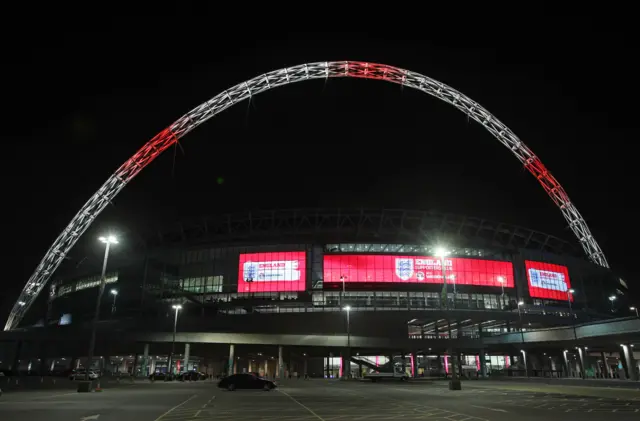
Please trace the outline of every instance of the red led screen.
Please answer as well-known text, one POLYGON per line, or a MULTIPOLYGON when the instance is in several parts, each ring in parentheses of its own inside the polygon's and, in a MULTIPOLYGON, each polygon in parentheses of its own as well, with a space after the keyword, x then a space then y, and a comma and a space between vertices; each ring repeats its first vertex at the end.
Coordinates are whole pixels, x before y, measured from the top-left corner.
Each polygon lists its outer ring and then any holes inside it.
POLYGON ((566 300, 570 297, 573 302, 573 294, 568 294, 568 291, 571 287, 567 266, 525 260, 525 265, 529 287, 529 292, 531 297, 558 300, 566 300))
POLYGON ((238 292, 270 292, 293 291, 305 291, 306 265, 305 252, 273 252, 271 253, 262 253, 240 254, 239 261, 238 284, 238 292))
MULTIPOLYGON (((424 256, 368 255, 340 255, 324 255, 324 283, 341 283, 344 277, 344 282, 375 283, 410 283, 443 284, 443 277, 441 259, 436 257, 424 256)), ((501 279, 506 287, 514 287, 513 266, 511 262, 461 258, 450 258, 445 259, 445 274, 448 283, 462 285, 493 286, 501 287, 501 279)))

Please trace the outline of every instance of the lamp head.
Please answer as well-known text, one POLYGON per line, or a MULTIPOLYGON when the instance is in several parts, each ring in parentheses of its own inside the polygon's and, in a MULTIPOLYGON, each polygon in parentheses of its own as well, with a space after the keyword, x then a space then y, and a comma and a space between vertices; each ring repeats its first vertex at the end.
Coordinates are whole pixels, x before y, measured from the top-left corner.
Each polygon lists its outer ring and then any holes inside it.
POLYGON ((436 258, 437 257, 438 257, 442 258, 448 256, 450 253, 446 248, 442 247, 437 247, 435 251, 436 258))
POLYGON ((118 238, 113 235, 109 235, 107 236, 103 236, 99 237, 99 241, 100 241, 106 244, 118 244, 118 238))

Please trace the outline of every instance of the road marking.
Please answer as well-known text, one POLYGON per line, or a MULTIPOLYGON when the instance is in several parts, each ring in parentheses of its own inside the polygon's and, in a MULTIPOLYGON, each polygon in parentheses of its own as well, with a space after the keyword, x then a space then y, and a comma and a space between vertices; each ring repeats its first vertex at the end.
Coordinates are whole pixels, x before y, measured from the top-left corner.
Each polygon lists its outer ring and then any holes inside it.
POLYGON ((97 414, 89 416, 85 417, 83 417, 79 420, 83 421, 92 420, 97 420, 99 418, 100 414, 97 414))
POLYGON ((201 410, 198 410, 195 414, 193 418, 197 418, 201 412, 201 410))
POLYGON ((469 405, 476 408, 479 408, 494 411, 499 412, 503 412, 505 413, 509 411, 507 411, 503 409, 486 407, 477 405, 469 405))
POLYGON ((287 393, 281 390, 277 390, 281 393, 288 397, 300 406, 302 407, 310 413, 321 421, 327 421, 321 417, 311 409, 297 400, 287 393))
POLYGON ((154 420, 154 421, 158 421, 162 419, 164 417, 169 414, 176 409, 188 402, 198 396, 195 394, 193 395, 181 403, 175 406, 164 413, 154 420))

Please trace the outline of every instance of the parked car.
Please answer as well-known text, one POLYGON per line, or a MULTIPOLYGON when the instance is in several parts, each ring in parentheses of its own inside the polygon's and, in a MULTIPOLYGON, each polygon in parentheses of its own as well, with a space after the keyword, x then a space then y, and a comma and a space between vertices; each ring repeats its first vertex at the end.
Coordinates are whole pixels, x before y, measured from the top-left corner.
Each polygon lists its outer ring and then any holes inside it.
POLYGON ((173 381, 174 379, 174 375, 165 373, 159 372, 156 373, 152 374, 149 377, 150 380, 155 381, 159 380, 162 381, 173 381))
POLYGON ((253 374, 244 373, 242 374, 235 374, 224 378, 218 383, 218 387, 232 391, 239 389, 261 389, 266 391, 270 391, 278 386, 275 382, 262 378, 258 377, 253 374))
POLYGON ((183 381, 189 381, 206 380, 209 376, 205 373, 194 371, 188 371, 190 372, 185 372, 181 373, 178 377, 178 380, 183 381))
MULTIPOLYGON (((70 380, 84 380, 86 377, 86 370, 84 369, 77 369, 79 370, 74 370, 69 377, 70 380)), ((94 380, 99 378, 99 376, 97 372, 93 370, 89 370, 89 378, 90 380, 94 380)))

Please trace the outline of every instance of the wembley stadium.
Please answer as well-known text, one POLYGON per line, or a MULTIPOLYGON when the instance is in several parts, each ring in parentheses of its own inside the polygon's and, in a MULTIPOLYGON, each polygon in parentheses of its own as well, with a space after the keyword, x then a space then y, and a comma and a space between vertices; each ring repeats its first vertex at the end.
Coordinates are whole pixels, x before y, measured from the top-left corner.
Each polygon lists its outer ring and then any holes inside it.
POLYGON ((292 66, 268 72, 232 86, 187 112, 147 142, 103 183, 58 235, 17 297, 0 337, 0 368, 13 372, 61 372, 83 367, 106 373, 127 373, 133 376, 174 375, 197 370, 210 374, 253 372, 283 378, 287 372, 322 377, 359 377, 384 372, 403 377, 515 375, 638 378, 638 367, 633 350, 640 328, 625 282, 610 271, 606 257, 574 203, 535 153, 492 113, 456 89, 420 73, 383 64, 354 61, 325 61, 292 66), (561 212, 574 238, 574 244, 538 231, 478 218, 412 210, 332 209, 273 210, 214 216, 179 223, 142 238, 121 238, 120 233, 103 233, 104 259, 71 262, 69 253, 94 221, 131 180, 179 139, 226 109, 267 90, 298 82, 330 78, 352 78, 382 81, 413 89, 445 102, 482 126, 532 174, 561 212))
MULTIPOLYGON (((173 224, 123 252, 117 252, 126 239, 113 244, 105 272, 106 289, 102 301, 96 353, 101 370, 147 376, 158 373, 198 370, 214 374, 248 371, 277 376, 303 372, 311 376, 344 377, 348 363, 351 376, 362 377, 370 370, 387 370, 392 363, 414 376, 449 374, 452 354, 461 359, 460 370, 481 374, 532 370, 579 375, 581 368, 575 346, 567 353, 567 342, 530 344, 531 350, 546 357, 528 365, 521 352, 525 334, 543 329, 568 327, 627 315, 627 285, 611 271, 585 259, 578 245, 538 231, 472 217, 412 210, 332 209, 300 209, 263 211, 213 216, 173 224), (523 336, 518 343, 487 343, 487 339, 516 334, 523 336)), ((47 357, 52 370, 81 366, 86 350, 86 331, 93 317, 103 261, 96 259, 91 263, 63 265, 50 285, 45 315, 34 308, 19 328, 3 335, 21 337, 22 370, 33 369, 33 362, 24 355, 42 356, 42 349, 28 339, 49 332, 47 357)), ((612 371, 620 362, 616 350, 591 344, 593 362, 604 371, 607 359, 612 371)))

